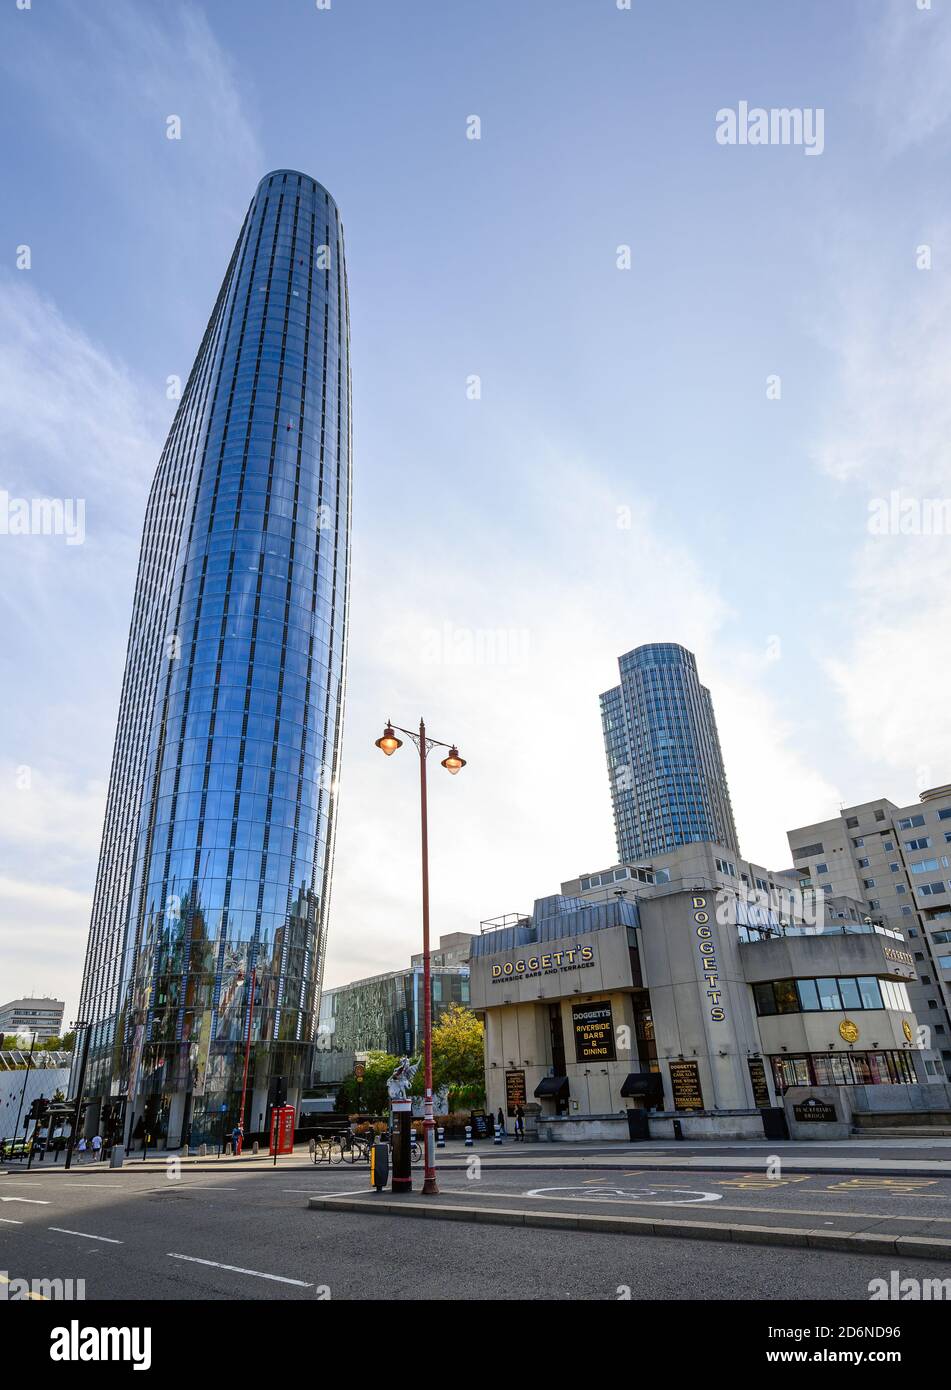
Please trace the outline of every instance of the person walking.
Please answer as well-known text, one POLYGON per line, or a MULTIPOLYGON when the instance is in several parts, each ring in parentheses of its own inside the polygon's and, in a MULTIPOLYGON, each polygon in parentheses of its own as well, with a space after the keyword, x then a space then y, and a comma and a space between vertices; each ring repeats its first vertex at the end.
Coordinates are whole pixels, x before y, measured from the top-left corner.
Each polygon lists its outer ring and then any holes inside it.
POLYGON ((505 1134, 505 1119, 501 1105, 498 1110, 497 1119, 497 1123, 500 1130, 505 1134))
POLYGON ((515 1141, 524 1141, 524 1111, 521 1104, 516 1104, 514 1112, 515 1141))
POLYGON ((92 1136, 91 1144, 93 1155, 93 1161, 97 1162, 101 1159, 102 1151, 102 1138, 98 1132, 92 1136))
POLYGON ((77 1149, 79 1157, 77 1161, 82 1162, 87 1150, 87 1142, 84 1135, 79 1138, 77 1149))

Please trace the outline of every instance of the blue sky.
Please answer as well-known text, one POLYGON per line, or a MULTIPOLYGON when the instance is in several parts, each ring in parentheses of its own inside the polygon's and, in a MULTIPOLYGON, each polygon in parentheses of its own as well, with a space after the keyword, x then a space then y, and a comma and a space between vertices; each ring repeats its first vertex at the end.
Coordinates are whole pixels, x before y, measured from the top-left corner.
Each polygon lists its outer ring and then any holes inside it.
POLYGON ((0 484, 12 496, 86 499, 86 542, 69 547, 57 536, 0 536, 4 724, 0 752, 0 911, 6 996, 35 989, 77 999, 146 493, 173 410, 166 378, 187 375, 255 183, 271 167, 299 167, 329 187, 345 219, 351 296, 355 483, 350 673, 327 984, 399 966, 419 944, 415 782, 408 758, 385 763, 371 746, 386 715, 405 725, 424 713, 436 738, 457 739, 469 763, 462 777, 433 779, 434 929, 470 929, 616 857, 597 706, 621 652, 648 640, 690 645, 714 697, 744 854, 780 867, 788 861, 783 831, 875 794, 903 801, 951 777, 949 536, 869 534, 873 499, 951 497, 948 135, 951 124, 951 0, 709 4, 707 0, 551 0, 389 3, 377 0, 169 3, 39 0, 0 16, 5 197, 0 210, 0 484), (715 113, 740 103, 824 110, 825 150, 718 145, 715 113), (181 117, 182 140, 165 139, 168 116, 181 117), (933 269, 916 268, 918 246, 932 247, 933 269), (480 116, 482 139, 465 138, 469 116, 480 116), (782 399, 766 399, 769 376, 781 377, 782 399))

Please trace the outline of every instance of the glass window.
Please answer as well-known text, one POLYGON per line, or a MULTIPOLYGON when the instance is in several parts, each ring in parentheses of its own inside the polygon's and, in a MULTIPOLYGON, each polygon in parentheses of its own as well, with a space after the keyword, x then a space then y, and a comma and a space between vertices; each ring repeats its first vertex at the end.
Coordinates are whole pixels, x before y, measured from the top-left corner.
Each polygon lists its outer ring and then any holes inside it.
POLYGON ((776 1013, 776 1009, 772 982, 754 984, 753 991, 757 1014, 761 1016, 770 1016, 776 1013))
POLYGON ((842 1008, 840 999, 837 979, 830 977, 824 977, 816 981, 821 1009, 826 1010, 838 1011, 842 1008))
POLYGON ((883 1005, 877 977, 858 977, 858 984, 862 999, 864 1009, 881 1009, 883 1005))
POLYGON ((776 1004, 776 1012, 780 1014, 796 1013, 800 1010, 798 993, 795 980, 788 979, 774 982, 774 989, 776 1004))
POLYGON ((863 1053, 853 1053, 849 1055, 855 1084, 872 1084, 872 1074, 867 1055, 863 1053))
POLYGON ((816 1011, 820 1008, 818 992, 815 980, 798 980, 797 985, 801 1009, 805 1011, 816 1011))
POLYGON ((857 980, 848 976, 839 980, 839 988, 843 1006, 846 1010, 861 1009, 863 1006, 857 980))
POLYGON ((812 1061, 817 1085, 831 1085, 835 1083, 832 1067, 832 1060, 831 1055, 814 1054, 812 1061))

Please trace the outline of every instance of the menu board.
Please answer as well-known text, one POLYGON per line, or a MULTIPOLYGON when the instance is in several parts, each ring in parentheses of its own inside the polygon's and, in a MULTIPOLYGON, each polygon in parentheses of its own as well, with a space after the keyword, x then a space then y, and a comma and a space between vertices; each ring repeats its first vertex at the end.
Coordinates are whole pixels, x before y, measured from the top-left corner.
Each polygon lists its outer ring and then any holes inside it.
POLYGON ((669 1062, 670 1074, 675 1110, 704 1110, 704 1102, 700 1080, 698 1063, 694 1060, 669 1062))
POLYGON ((770 1098, 764 1065, 761 1058, 748 1058, 748 1064, 754 1099, 754 1104, 761 1109, 771 1108, 772 1103, 770 1098))
POLYGON ((612 1012, 610 1001, 596 1001, 592 1003, 573 1003, 572 1010, 576 1055, 577 1062, 616 1060, 612 1012))
POLYGON ((488 1138, 490 1134, 489 1121, 484 1111, 471 1111, 471 1121, 474 1137, 478 1139, 488 1138))
POLYGON ((510 1070, 505 1072, 506 1098, 506 1110, 509 1118, 514 1118, 516 1106, 520 1106, 524 1109, 527 1100, 525 1074, 524 1070, 510 1070))

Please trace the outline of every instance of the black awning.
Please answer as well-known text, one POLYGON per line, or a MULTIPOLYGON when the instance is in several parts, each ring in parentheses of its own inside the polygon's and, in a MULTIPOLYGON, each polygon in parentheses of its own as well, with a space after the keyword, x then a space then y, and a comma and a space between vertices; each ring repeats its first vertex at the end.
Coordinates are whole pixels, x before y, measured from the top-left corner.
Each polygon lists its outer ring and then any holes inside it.
POLYGON ((620 1092, 621 1097, 625 1098, 638 1097, 656 1098, 662 1095, 662 1079, 659 1073, 652 1072, 630 1073, 622 1085, 620 1092))
POLYGON ((569 1087, 568 1078, 563 1076, 545 1077, 534 1090, 533 1095, 537 1098, 542 1097, 556 1099, 561 1099, 569 1095, 569 1087))

